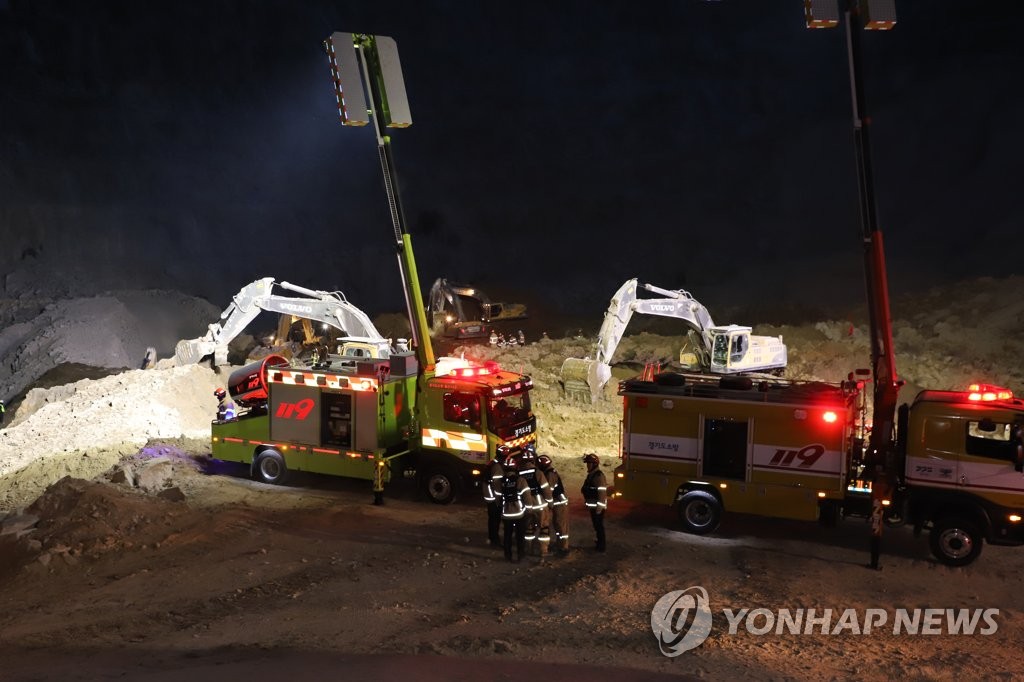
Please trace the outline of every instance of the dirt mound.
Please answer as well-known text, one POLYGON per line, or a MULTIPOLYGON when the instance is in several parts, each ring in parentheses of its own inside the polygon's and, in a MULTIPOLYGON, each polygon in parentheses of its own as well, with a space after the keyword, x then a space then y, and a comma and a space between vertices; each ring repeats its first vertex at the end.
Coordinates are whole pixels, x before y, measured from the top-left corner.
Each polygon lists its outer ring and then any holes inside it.
POLYGON ((48 485, 67 475, 90 478, 108 469, 124 456, 134 454, 152 440, 181 438, 201 440, 208 443, 210 422, 215 406, 213 391, 223 380, 207 367, 193 366, 166 369, 134 370, 96 380, 83 380, 70 385, 51 389, 33 389, 26 400, 26 407, 33 406, 36 410, 26 415, 19 411, 16 424, 0 432, 0 510, 11 509, 28 503, 48 485))
POLYGON ((102 555, 134 549, 158 548, 169 533, 168 528, 180 515, 188 513, 187 509, 168 500, 141 495, 122 487, 107 485, 101 482, 64 477, 46 489, 42 495, 20 515, 6 519, 0 527, 0 556, 6 557, 0 565, 0 574, 14 572, 35 564, 43 568, 53 565, 76 566, 81 563, 98 560, 102 555))
POLYGON ((159 356, 171 355, 178 339, 196 336, 203 332, 209 323, 219 317, 220 311, 206 301, 171 291, 122 291, 95 297, 48 301, 38 298, 31 307, 8 301, 0 302, 0 318, 7 321, 0 335, 0 399, 12 400, 49 371, 63 364, 72 363, 93 367, 118 369, 140 367, 148 347, 155 347, 159 356))

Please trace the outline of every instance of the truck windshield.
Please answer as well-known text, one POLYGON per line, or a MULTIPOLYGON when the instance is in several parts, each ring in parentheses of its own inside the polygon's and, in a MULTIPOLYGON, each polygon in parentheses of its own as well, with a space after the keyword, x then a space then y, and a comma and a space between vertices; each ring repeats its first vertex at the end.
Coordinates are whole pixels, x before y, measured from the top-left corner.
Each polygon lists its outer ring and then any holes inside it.
POLYGON ((488 421, 491 431, 497 431, 528 420, 532 415, 529 392, 521 393, 488 400, 488 421))

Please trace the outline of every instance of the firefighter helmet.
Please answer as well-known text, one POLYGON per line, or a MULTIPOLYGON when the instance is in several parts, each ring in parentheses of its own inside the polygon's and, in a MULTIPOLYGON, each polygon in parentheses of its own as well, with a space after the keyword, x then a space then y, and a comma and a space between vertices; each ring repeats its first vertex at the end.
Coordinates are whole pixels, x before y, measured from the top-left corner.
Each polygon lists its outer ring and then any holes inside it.
POLYGON ((516 454, 509 454, 504 458, 503 465, 507 471, 517 471, 519 467, 520 463, 520 457, 516 454))
POLYGON ((587 453, 582 458, 584 463, 588 464, 588 465, 592 463, 599 466, 599 459, 596 453, 587 453))
POLYGON ((214 392, 214 396, 219 400, 223 400, 226 395, 225 389, 221 388, 217 388, 214 392))
POLYGON ((539 455, 537 458, 537 462, 539 466, 542 470, 547 471, 552 468, 552 461, 549 456, 545 455, 539 455))

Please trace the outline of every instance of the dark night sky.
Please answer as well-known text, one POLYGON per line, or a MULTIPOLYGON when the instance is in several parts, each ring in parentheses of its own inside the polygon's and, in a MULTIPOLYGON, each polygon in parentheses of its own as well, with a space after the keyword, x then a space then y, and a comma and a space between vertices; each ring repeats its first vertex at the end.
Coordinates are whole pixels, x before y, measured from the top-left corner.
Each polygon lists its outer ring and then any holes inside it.
MULTIPOLYGON (((399 47, 415 125, 393 133, 393 151, 425 289, 439 275, 478 283, 494 296, 598 316, 619 283, 634 275, 668 288, 687 288, 710 307, 746 305, 764 311, 810 307, 834 315, 863 305, 846 49, 842 30, 805 30, 800 0, 648 0, 307 2, 219 0, 181 2, 0 0, 0 237, 0 273, 28 272, 6 278, 7 297, 30 291, 33 276, 71 283, 81 294, 111 286, 172 287, 209 298, 220 307, 243 283, 268 275, 317 288, 339 288, 371 314, 403 307, 372 131, 339 126, 322 42, 334 29, 391 35, 399 47)), ((879 218, 887 240, 893 294, 973 277, 1019 273, 1024 102, 1020 2, 897 1, 900 22, 893 32, 863 34, 879 218)))

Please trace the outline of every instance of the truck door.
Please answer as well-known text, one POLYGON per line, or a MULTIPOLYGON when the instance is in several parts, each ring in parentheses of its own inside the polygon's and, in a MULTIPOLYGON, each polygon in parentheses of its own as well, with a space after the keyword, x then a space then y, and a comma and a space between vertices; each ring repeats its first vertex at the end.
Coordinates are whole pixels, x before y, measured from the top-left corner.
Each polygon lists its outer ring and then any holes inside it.
POLYGON ((747 480, 749 445, 748 441, 749 421, 724 418, 704 417, 703 422, 703 441, 701 474, 705 476, 743 481, 747 480))

